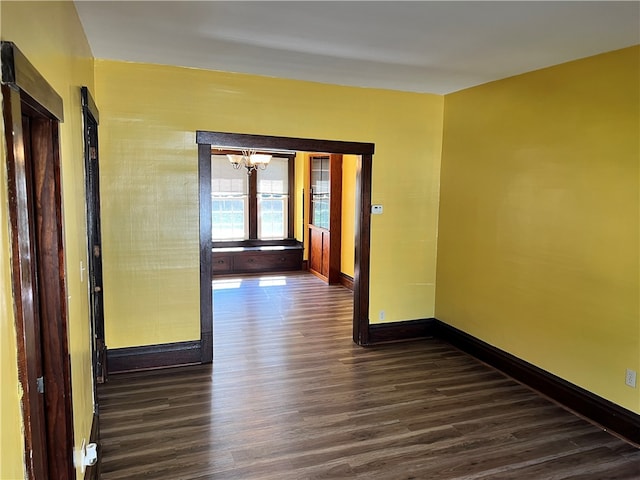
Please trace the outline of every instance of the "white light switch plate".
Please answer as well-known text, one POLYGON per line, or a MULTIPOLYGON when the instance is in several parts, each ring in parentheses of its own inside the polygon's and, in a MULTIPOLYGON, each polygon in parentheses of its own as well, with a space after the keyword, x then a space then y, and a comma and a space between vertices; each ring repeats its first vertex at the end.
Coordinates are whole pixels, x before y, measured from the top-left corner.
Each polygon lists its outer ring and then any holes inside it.
POLYGON ((371 209, 371 213, 374 214, 382 214, 383 212, 383 206, 381 205, 372 205, 371 209))

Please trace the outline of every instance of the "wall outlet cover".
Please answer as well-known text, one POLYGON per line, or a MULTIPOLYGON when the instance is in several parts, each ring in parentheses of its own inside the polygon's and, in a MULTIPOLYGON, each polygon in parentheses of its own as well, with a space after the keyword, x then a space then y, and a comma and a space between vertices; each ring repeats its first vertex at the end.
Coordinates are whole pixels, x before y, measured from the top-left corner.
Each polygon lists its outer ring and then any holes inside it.
POLYGON ((630 369, 626 369, 626 371, 625 384, 630 387, 635 388, 636 386, 636 371, 630 369))

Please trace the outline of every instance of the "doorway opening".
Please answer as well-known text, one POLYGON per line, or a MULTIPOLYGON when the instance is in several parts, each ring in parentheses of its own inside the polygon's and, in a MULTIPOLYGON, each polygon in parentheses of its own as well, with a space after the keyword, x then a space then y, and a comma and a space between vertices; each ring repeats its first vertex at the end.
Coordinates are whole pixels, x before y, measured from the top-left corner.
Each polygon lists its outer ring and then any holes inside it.
POLYGON ((212 257, 211 218, 211 162, 212 148, 236 148, 295 151, 357 155, 359 159, 356 171, 355 246, 353 325, 353 341, 359 345, 367 345, 369 341, 369 292, 370 228, 372 156, 374 152, 374 144, 370 143, 351 142, 242 134, 219 132, 197 131, 199 175, 200 299, 200 350, 202 363, 210 363, 213 359, 213 316, 211 279, 212 257))

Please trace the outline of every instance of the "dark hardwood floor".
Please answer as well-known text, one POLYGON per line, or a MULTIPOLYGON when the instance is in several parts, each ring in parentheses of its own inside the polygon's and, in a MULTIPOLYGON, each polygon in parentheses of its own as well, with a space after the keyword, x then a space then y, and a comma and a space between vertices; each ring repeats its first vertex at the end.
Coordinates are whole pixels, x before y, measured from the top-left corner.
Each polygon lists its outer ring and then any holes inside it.
POLYGON ((340 286, 328 286, 311 274, 299 273, 280 275, 214 281, 214 366, 194 366, 112 376, 100 389, 103 480, 122 479, 190 480, 199 479, 285 480, 322 479, 640 479, 640 451, 439 340, 425 340, 367 348, 357 347, 351 340, 352 292, 340 286))

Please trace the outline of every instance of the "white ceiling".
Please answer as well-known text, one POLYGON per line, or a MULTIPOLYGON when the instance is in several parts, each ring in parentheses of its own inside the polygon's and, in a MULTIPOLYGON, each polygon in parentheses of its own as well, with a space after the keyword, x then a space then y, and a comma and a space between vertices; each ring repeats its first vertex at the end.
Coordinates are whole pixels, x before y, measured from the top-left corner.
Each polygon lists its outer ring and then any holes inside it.
POLYGON ((75 1, 77 9, 95 58, 174 65, 347 85, 444 94, 490 81, 640 43, 640 2, 590 1, 553 2, 549 1, 517 2, 449 1, 443 2, 409 1, 296 2, 246 1, 75 1))

